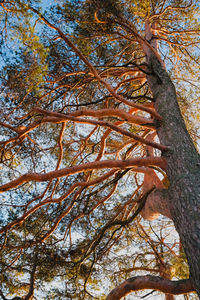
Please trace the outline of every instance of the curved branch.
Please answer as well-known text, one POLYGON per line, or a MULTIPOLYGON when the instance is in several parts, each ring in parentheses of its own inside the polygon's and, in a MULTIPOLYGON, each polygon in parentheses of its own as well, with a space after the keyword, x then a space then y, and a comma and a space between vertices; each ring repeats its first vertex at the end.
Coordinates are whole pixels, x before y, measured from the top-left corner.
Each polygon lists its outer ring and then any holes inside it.
MULTIPOLYGON (((13 138, 9 139, 5 141, 0 141, 0 145, 4 145, 5 146, 11 143, 21 139, 25 139, 26 138, 28 133, 37 127, 41 124, 48 123, 62 123, 69 120, 74 122, 86 124, 97 125, 104 127, 110 128, 116 132, 129 137, 144 144, 146 144, 162 151, 165 151, 169 149, 168 147, 155 142, 148 141, 138 135, 117 126, 112 123, 107 121, 95 120, 88 119, 76 117, 59 113, 47 111, 43 110, 44 109, 35 108, 34 110, 44 114, 49 115, 49 117, 46 117, 41 120, 34 121, 34 122, 23 129, 19 135, 13 138)), ((142 126, 155 129, 155 125, 146 123, 147 124, 142 124, 139 126, 142 126)))
POLYGON ((174 10, 184 10, 188 8, 190 8, 193 3, 191 0, 190 3, 187 5, 182 7, 174 6, 168 5, 170 6, 168 6, 162 11, 158 14, 155 14, 153 15, 148 19, 153 20, 159 18, 166 13, 169 9, 174 10))
POLYGON ((15 226, 22 223, 25 220, 32 214, 34 213, 40 208, 45 205, 59 203, 69 196, 77 187, 81 187, 82 189, 86 187, 92 186, 100 182, 102 182, 106 179, 113 175, 116 171, 115 169, 107 173, 102 176, 98 177, 95 179, 91 181, 87 182, 88 181, 81 182, 77 182, 71 186, 69 190, 60 197, 58 198, 52 199, 51 197, 44 200, 40 202, 31 208, 27 211, 20 217, 19 217, 4 227, 3 226, 0 230, 0 234, 1 234, 15 226))
POLYGON ((148 157, 146 158, 138 158, 127 160, 107 160, 91 162, 67 168, 64 168, 59 170, 55 170, 44 174, 38 173, 27 173, 23 175, 12 181, 0 186, 0 193, 17 187, 21 185, 30 181, 34 181, 39 182, 48 181, 53 179, 75 174, 96 169, 107 169, 105 168, 112 169, 124 169, 136 166, 157 166, 161 168, 166 168, 166 162, 164 158, 158 157, 148 157))
POLYGON ((164 293, 177 295, 192 292, 196 291, 195 290, 192 284, 191 280, 187 279, 185 280, 173 281, 165 279, 161 277, 155 276, 147 275, 145 276, 139 276, 130 278, 125 281, 120 285, 111 291, 107 297, 106 300, 119 300, 126 295, 133 291, 135 291, 147 289, 153 289, 164 293))
MULTIPOLYGON (((112 123, 107 121, 95 120, 87 119, 76 117, 70 115, 44 110, 37 107, 33 109, 35 111, 49 116, 40 121, 42 123, 49 122, 56 123, 60 123, 69 120, 80 123, 88 124, 97 125, 110 128, 115 131, 121 134, 132 138, 142 143, 153 147, 158 149, 162 151, 165 151, 169 149, 168 147, 155 142, 148 141, 140 136, 139 136, 121 128, 117 126, 112 123)), ((155 124, 153 127, 148 124, 142 124, 142 126, 151 127, 155 128, 155 124)), ((25 130, 23 134, 24 136, 25 132, 25 130)), ((8 142, 9 141, 5 142, 8 143, 8 142)))
MULTIPOLYGON (((126 104, 126 105, 140 109, 150 113, 151 114, 155 117, 160 118, 160 116, 155 112, 141 105, 131 102, 126 99, 121 95, 117 94, 116 92, 110 84, 102 78, 102 77, 96 69, 88 60, 80 50, 76 46, 63 32, 59 27, 57 27, 51 23, 36 9, 28 5, 27 4, 27 8, 36 13, 43 22, 58 33, 60 38, 71 48, 73 52, 77 54, 79 57, 85 64, 88 67, 92 74, 97 80, 100 83, 107 89, 111 96, 113 96, 118 102, 126 104)), ((140 36, 139 35, 139 34, 132 30, 132 31, 137 38, 141 45, 145 44, 147 48, 148 47, 153 51, 156 57, 160 60, 159 54, 155 51, 155 50, 145 39, 140 36)), ((120 22, 117 23, 121 24, 120 22)))

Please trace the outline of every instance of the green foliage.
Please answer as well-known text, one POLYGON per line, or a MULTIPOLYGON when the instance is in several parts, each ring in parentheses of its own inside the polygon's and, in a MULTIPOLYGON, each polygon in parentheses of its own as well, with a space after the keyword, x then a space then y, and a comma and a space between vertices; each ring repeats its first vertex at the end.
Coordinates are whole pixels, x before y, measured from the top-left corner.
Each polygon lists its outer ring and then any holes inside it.
POLYGON ((179 256, 174 256, 172 259, 171 264, 172 266, 171 271, 171 275, 172 277, 176 277, 181 279, 185 279, 189 278, 189 269, 186 258, 185 254, 182 250, 179 256))

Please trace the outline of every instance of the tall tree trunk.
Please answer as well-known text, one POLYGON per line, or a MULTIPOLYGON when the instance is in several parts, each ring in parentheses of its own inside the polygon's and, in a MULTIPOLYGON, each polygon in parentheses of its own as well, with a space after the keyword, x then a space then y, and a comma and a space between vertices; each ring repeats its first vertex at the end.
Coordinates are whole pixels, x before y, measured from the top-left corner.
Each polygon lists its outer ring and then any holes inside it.
POLYGON ((164 68, 155 56, 151 50, 146 59, 152 73, 148 77, 148 82, 155 100, 155 107, 157 111, 163 118, 157 129, 158 135, 161 143, 171 148, 161 154, 167 161, 167 168, 166 172, 170 182, 167 199, 172 219, 178 232, 187 257, 190 269, 190 277, 199 296, 200 296, 200 156, 197 151, 186 128, 183 118, 181 114, 177 100, 175 88, 169 76, 164 68))

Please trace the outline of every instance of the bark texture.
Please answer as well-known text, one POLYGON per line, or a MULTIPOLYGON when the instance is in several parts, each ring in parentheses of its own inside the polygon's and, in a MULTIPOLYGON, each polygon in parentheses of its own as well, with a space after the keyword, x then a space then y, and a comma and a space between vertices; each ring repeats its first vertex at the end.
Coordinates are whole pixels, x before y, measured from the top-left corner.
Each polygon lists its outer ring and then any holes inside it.
POLYGON ((169 76, 164 68, 152 52, 147 57, 147 61, 153 75, 148 75, 148 81, 155 100, 155 107, 158 113, 162 116, 163 120, 158 126, 157 130, 160 141, 163 145, 169 146, 170 150, 162 152, 162 157, 167 160, 167 167, 166 172, 170 182, 167 199, 171 217, 180 236, 188 261, 190 269, 190 277, 199 296, 200 296, 200 208, 200 156, 197 151, 186 128, 183 118, 181 114, 177 100, 175 88, 169 76))
POLYGON ((152 192, 148 198, 144 208, 140 213, 143 218, 149 220, 153 220, 155 219, 161 214, 171 219, 171 214, 168 205, 168 191, 164 189, 156 189, 156 190, 152 192))
POLYGON ((139 276, 130 278, 125 281, 120 285, 110 292, 111 293, 107 296, 106 300, 119 300, 123 297, 130 293, 130 292, 135 291, 147 289, 151 289, 163 292, 169 294, 176 294, 176 295, 190 292, 194 291, 194 289, 192 285, 190 280, 170 281, 172 280, 165 279, 162 277, 152 276, 146 275, 148 276, 139 276))

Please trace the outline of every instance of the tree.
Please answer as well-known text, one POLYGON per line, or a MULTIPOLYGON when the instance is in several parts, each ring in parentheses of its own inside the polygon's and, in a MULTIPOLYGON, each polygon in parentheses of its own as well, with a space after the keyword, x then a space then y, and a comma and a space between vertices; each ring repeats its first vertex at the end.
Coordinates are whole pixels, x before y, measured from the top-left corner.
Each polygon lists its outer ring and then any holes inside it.
POLYGON ((2 1, 2 22, 5 26, 2 35, 2 53, 15 46, 8 31, 16 38, 17 50, 9 54, 2 68, 1 145, 2 180, 0 190, 4 198, 1 234, 2 296, 6 300, 8 293, 29 299, 33 296, 35 284, 39 291, 41 283, 55 280, 59 275, 69 285, 60 292, 57 288, 49 297, 57 299, 93 298, 86 286, 87 282, 94 290, 95 286, 95 274, 122 249, 127 236, 127 241, 137 236, 135 242, 141 243, 147 241, 159 266, 152 269, 141 262, 140 269, 151 269, 152 273, 158 272, 162 277, 141 274, 127 279, 108 294, 107 300, 120 299, 132 291, 147 289, 158 290, 167 294, 183 294, 196 291, 200 297, 200 216, 199 205, 200 183, 200 157, 195 145, 195 121, 192 129, 192 122, 187 113, 193 110, 194 92, 198 92, 195 81, 197 77, 199 30, 197 19, 198 1, 145 1, 142 5, 139 1, 87 0, 83 1, 60 1, 43 12, 43 6, 31 1, 2 1), (155 242, 143 227, 141 216, 150 220, 155 219, 160 214, 171 219, 179 235, 181 243, 177 248, 184 250, 188 262, 190 273, 189 277, 175 281, 167 271, 169 267, 158 249, 167 245, 159 235, 156 225, 157 242, 155 242), (29 275, 29 283, 24 286, 18 272, 29 275), (177 94, 170 75, 177 84, 177 94), (52 271, 48 274, 49 267, 52 271))

